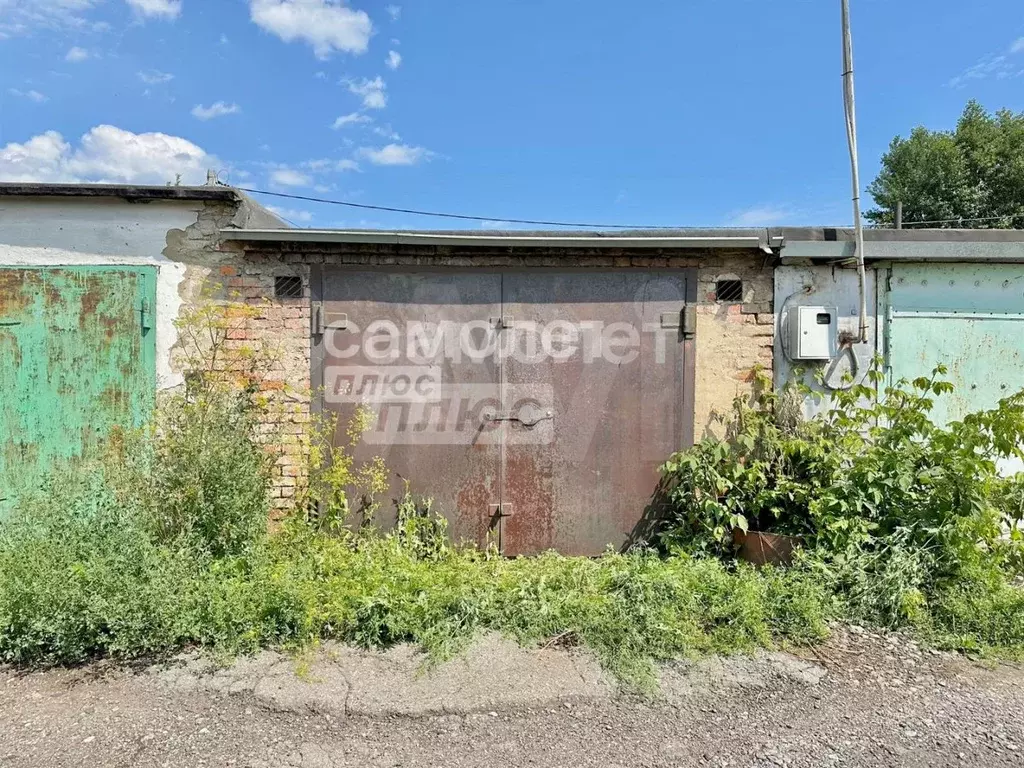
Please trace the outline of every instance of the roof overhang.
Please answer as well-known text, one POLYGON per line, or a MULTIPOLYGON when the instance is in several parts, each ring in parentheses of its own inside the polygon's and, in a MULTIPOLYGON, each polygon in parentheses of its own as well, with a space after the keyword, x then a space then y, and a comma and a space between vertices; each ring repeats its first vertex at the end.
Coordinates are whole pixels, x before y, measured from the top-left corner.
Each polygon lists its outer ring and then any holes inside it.
POLYGON ((54 184, 9 182, 0 184, 0 197, 65 198, 116 198, 134 202, 169 201, 192 201, 237 202, 241 199, 240 195, 235 189, 225 186, 163 186, 116 184, 54 184))
POLYGON ((225 229, 220 232, 225 240, 246 243, 374 244, 492 248, 664 249, 758 249, 770 253, 784 244, 781 237, 771 238, 766 234, 656 235, 626 235, 596 233, 574 234, 545 233, 541 234, 449 233, 354 230, 276 229, 225 229))

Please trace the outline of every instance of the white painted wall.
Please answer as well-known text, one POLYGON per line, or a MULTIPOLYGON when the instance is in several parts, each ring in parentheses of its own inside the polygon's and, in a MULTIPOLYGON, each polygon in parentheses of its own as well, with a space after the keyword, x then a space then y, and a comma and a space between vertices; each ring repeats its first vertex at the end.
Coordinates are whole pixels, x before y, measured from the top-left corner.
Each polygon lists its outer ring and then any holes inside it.
POLYGON ((158 388, 174 387, 181 382, 181 377, 170 369, 170 353, 178 338, 174 323, 182 304, 178 288, 185 275, 186 265, 168 260, 163 254, 168 232, 175 229, 183 230, 195 223, 203 204, 199 202, 161 201, 134 203, 111 199, 64 198, 0 198, 0 266, 137 265, 154 266, 158 269, 156 320, 156 369, 158 388))
MULTIPOLYGON (((856 270, 827 265, 781 266, 775 270, 775 302, 777 329, 774 352, 777 385, 782 385, 794 379, 802 369, 802 381, 818 393, 827 394, 830 386, 843 387, 844 375, 849 374, 859 381, 870 366, 878 350, 876 341, 880 336, 876 315, 877 299, 876 270, 869 268, 867 272, 867 302, 869 317, 869 338, 867 344, 854 344, 849 350, 841 350, 835 359, 827 362, 794 361, 789 358, 788 340, 789 324, 798 306, 830 306, 839 309, 838 331, 855 334, 859 333, 859 290, 856 270), (826 386, 822 386, 816 379, 816 373, 823 373, 826 386)), ((808 396, 804 401, 804 415, 810 418, 828 407, 827 399, 819 400, 808 396)))

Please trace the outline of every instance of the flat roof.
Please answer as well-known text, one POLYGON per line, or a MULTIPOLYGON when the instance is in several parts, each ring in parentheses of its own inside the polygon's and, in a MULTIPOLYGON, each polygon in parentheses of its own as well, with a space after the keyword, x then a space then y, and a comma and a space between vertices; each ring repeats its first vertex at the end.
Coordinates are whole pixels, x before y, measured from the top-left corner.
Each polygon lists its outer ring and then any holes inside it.
POLYGON ((96 198, 118 198, 137 202, 170 200, 175 201, 205 201, 238 202, 241 198, 239 191, 227 186, 168 186, 117 184, 91 184, 16 182, 1 182, 0 187, 0 197, 43 197, 62 198, 73 197, 96 198))
POLYGON ((235 242, 266 243, 368 244, 543 248, 618 248, 679 249, 683 248, 728 249, 758 248, 770 251, 771 241, 765 229, 703 230, 697 229, 628 231, 623 232, 587 231, 405 231, 363 230, 277 229, 224 229, 221 233, 224 238, 235 242))
MULTIPOLYGON (((784 261, 808 260, 841 261, 855 256, 855 237, 853 228, 823 227, 660 229, 615 231, 491 231, 435 230, 411 231, 305 229, 224 229, 221 233, 226 240, 251 244, 296 243, 332 245, 361 244, 494 248, 675 249, 753 249, 780 255, 784 261)), ((911 260, 960 261, 1024 261, 1024 230, 870 229, 865 231, 865 258, 871 261, 911 260)))

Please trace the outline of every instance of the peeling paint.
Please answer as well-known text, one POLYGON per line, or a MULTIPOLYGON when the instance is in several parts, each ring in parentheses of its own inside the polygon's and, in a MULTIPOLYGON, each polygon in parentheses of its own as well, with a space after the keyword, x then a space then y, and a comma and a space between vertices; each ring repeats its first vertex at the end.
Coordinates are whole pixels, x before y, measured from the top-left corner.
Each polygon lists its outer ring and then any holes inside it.
POLYGON ((0 328, 0 476, 0 495, 8 506, 15 497, 39 483, 48 470, 61 461, 86 456, 98 449, 115 426, 140 426, 149 415, 154 397, 155 341, 153 332, 142 327, 139 309, 143 300, 152 301, 157 273, 153 268, 103 267, 67 267, 54 269, 0 268, 0 283, 8 290, 4 323, 0 328), (9 312, 14 304, 21 308, 17 316, 9 312))

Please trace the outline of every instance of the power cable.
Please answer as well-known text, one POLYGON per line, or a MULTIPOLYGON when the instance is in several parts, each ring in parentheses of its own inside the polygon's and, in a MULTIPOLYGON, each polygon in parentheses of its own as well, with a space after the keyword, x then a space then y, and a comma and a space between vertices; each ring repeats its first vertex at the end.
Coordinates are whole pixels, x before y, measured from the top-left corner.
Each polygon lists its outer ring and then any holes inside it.
POLYGON ((380 211, 452 219, 485 222, 502 222, 512 224, 522 224, 590 229, 611 229, 666 230, 681 229, 677 226, 625 224, 602 224, 521 219, 505 217, 482 216, 441 212, 435 212, 386 206, 356 203, 345 201, 269 191, 243 187, 234 187, 244 192, 287 199, 343 206, 358 209, 380 211))
POLYGON ((954 218, 942 220, 916 221, 903 221, 903 227, 931 224, 959 223, 1001 220, 1012 220, 1024 218, 1024 214, 1006 214, 1006 215, 983 217, 965 218, 954 218))

